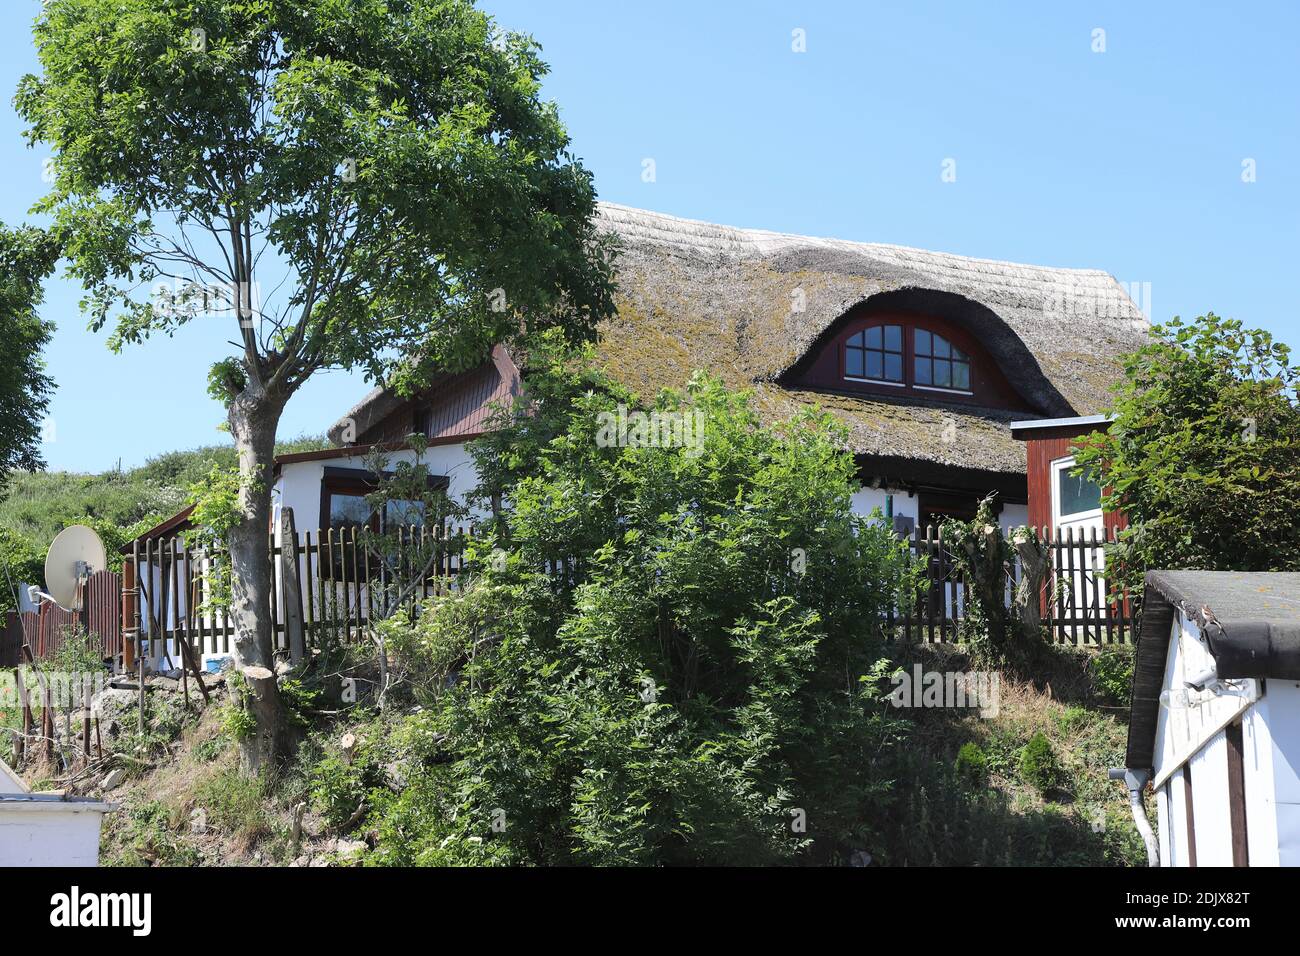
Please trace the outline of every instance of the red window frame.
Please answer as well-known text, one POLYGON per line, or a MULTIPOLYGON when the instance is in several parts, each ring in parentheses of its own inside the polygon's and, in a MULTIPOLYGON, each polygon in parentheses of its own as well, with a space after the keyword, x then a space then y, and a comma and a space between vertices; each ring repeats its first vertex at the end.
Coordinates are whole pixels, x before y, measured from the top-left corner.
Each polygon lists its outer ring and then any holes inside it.
MULTIPOLYGON (((965 399, 975 396, 979 365, 976 356, 953 342, 950 334, 943 330, 934 329, 923 323, 906 322, 896 316, 881 316, 879 320, 855 326, 852 330, 840 336, 837 346, 839 375, 842 381, 860 384, 958 397, 965 399), (873 328, 885 328, 891 326, 902 326, 902 354, 903 376, 901 381, 871 378, 864 375, 850 375, 848 367, 849 341, 862 334, 865 346, 867 331, 873 328), (958 352, 969 371, 968 387, 964 389, 916 383, 916 334, 918 329, 947 342, 950 352, 958 352)), ((929 357, 933 366, 934 357, 932 353, 929 357)), ((882 344, 885 340, 885 334, 882 330, 882 344)), ((866 354, 864 350, 864 374, 866 354)))

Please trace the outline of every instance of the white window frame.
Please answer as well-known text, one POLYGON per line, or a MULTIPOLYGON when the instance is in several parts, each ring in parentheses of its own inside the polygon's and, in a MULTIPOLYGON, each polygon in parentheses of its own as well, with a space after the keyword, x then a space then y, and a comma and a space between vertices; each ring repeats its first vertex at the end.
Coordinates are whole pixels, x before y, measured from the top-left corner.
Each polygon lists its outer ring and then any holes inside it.
POLYGON ((1058 527, 1064 522, 1073 523, 1103 517, 1103 508, 1099 507, 1091 510, 1063 515, 1060 510, 1059 477, 1061 472, 1070 470, 1076 466, 1075 456, 1069 456, 1053 460, 1050 465, 1050 491, 1052 503, 1053 526, 1058 527))

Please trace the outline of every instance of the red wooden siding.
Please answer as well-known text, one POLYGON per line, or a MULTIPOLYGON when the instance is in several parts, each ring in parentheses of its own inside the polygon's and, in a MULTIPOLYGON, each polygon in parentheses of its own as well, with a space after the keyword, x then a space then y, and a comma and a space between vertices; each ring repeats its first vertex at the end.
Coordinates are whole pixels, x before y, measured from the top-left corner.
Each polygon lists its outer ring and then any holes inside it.
MULTIPOLYGON (((1074 453, 1073 445, 1078 438, 1095 430, 1095 426, 1080 427, 1045 430, 1045 436, 1026 439, 1028 494, 1028 510, 1029 524, 1034 527, 1048 527, 1053 529, 1052 512, 1051 465, 1053 461, 1070 456, 1074 453)), ((1127 517, 1121 512, 1105 512, 1103 516, 1103 526, 1106 531, 1127 527, 1127 517)))
POLYGON ((502 347, 496 346, 490 362, 466 372, 446 376, 417 398, 401 406, 358 438, 361 444, 376 442, 397 442, 413 432, 423 432, 429 439, 472 438, 484 432, 495 403, 506 404, 519 393, 520 379, 518 371, 502 347))

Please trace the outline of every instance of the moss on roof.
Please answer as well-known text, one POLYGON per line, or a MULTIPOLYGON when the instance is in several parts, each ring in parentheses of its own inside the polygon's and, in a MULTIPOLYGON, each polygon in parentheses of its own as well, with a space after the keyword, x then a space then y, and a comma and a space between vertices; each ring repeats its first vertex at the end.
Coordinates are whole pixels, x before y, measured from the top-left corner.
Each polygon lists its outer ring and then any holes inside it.
POLYGON ((1047 416, 1083 415, 1102 411, 1121 372, 1121 356, 1146 341, 1147 322, 1113 278, 1103 272, 1018 265, 889 246, 817 239, 713 225, 602 203, 599 223, 619 239, 617 318, 603 324, 597 355, 617 379, 647 397, 666 387, 681 388, 695 369, 708 370, 733 388, 754 388, 757 407, 771 420, 786 418, 805 405, 821 405, 847 424, 854 452, 893 455, 950 465, 1020 473, 1025 471, 1024 446, 1010 436, 1009 422, 1026 414, 931 402, 905 402, 784 388, 778 382, 847 311, 881 294, 914 289, 955 296, 980 311, 978 333, 1014 385, 1047 416))

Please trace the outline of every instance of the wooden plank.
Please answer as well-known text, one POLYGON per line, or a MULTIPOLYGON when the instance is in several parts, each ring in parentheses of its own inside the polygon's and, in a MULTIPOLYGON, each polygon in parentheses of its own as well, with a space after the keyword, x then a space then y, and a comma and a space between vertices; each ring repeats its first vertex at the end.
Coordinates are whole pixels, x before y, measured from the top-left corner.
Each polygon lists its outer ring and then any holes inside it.
POLYGON ((1240 718, 1224 728, 1227 745, 1228 794, 1230 815, 1233 867, 1249 867, 1248 841, 1243 752, 1243 732, 1240 718))
POLYGON ((1194 807, 1192 783, 1191 765, 1189 761, 1183 767, 1183 775, 1185 802, 1185 815, 1187 834, 1187 840, 1189 860, 1189 867, 1193 868, 1197 867, 1197 860, 1194 818, 1194 807))
POLYGON ((348 551, 347 555, 350 560, 351 570, 350 580, 352 585, 354 598, 352 606, 353 610, 353 626, 349 627, 348 640, 354 639, 361 628, 362 615, 361 598, 362 599, 359 571, 357 530, 354 526, 350 528, 348 551))
POLYGON ((303 591, 305 598, 304 608, 305 614, 305 639, 311 642, 315 633, 315 621, 314 598, 316 588, 311 557, 312 543, 311 530, 304 530, 302 551, 303 561, 303 570, 305 577, 305 587, 303 591))
POLYGON ((281 650, 280 633, 279 593, 283 584, 279 576, 280 564, 279 559, 280 551, 275 540, 274 530, 268 536, 267 543, 270 568, 270 589, 269 598, 271 627, 270 642, 272 655, 281 650))
POLYGON ((298 559, 297 536, 292 507, 282 507, 280 517, 280 549, 279 558, 281 585, 283 589, 283 608, 286 637, 292 663, 296 665, 304 659, 306 651, 303 627, 302 590, 298 559))

